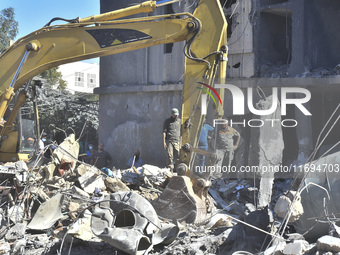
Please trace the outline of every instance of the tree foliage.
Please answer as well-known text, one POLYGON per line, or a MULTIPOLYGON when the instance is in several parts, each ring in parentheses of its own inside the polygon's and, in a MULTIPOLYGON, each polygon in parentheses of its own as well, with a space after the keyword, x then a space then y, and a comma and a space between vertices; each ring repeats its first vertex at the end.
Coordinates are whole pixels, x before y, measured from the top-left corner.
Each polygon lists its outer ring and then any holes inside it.
POLYGON ((18 32, 18 23, 15 19, 14 8, 10 7, 0 11, 0 52, 2 52, 7 49, 10 45, 10 40, 14 40, 18 32))
POLYGON ((54 67, 48 70, 47 70, 40 74, 41 78, 42 78, 46 79, 50 86, 55 87, 55 86, 60 90, 65 90, 63 89, 67 88, 67 83, 66 81, 62 79, 62 75, 60 71, 58 71, 59 67, 54 67))

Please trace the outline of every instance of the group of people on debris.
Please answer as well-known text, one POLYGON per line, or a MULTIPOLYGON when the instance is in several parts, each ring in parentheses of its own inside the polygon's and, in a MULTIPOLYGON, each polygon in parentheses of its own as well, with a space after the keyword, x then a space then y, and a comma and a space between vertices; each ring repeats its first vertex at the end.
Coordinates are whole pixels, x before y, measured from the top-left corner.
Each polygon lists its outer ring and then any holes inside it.
MULTIPOLYGON (((163 145, 166 152, 167 160, 167 165, 172 172, 179 161, 181 122, 179 116, 179 112, 177 108, 172 108, 171 116, 164 121, 163 130, 163 145)), ((216 152, 218 165, 219 164, 222 168, 222 164, 231 165, 234 156, 234 152, 238 147, 240 140, 240 134, 232 127, 228 125, 228 121, 225 119, 225 123, 221 125, 217 132, 216 152)), ((207 123, 205 118, 204 123, 202 128, 199 143, 199 149, 206 151, 208 151, 209 147, 209 140, 208 142, 209 132, 214 132, 214 128, 207 123)), ((204 167, 205 161, 205 157, 201 155, 200 158, 200 165, 204 167)))

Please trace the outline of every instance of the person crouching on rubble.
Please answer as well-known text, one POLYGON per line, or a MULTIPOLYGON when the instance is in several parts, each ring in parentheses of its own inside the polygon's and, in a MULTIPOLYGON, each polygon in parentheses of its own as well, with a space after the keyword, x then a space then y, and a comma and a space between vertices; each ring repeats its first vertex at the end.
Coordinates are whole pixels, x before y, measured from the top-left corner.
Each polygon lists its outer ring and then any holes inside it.
POLYGON ((104 144, 102 143, 101 142, 98 146, 98 150, 93 152, 91 159, 90 164, 95 166, 99 169, 106 168, 110 167, 112 163, 112 158, 110 154, 106 151, 104 149, 104 144))
POLYGON ((131 168, 136 172, 137 172, 137 168, 142 167, 144 165, 144 161, 140 158, 140 152, 138 149, 136 152, 135 150, 134 156, 129 159, 127 163, 127 167, 130 168, 131 168))
POLYGON ((180 135, 181 121, 179 117, 179 112, 177 108, 173 108, 171 113, 171 117, 169 118, 164 121, 163 130, 163 146, 166 152, 167 160, 167 167, 169 167, 171 171, 172 173, 174 169, 174 161, 176 165, 177 164, 179 160, 180 140, 180 135))

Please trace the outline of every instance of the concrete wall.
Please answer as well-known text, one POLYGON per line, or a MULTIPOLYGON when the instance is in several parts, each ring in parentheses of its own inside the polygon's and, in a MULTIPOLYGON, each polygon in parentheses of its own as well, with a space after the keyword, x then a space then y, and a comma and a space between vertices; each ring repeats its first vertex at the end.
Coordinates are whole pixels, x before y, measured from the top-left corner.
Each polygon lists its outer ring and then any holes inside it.
POLYGON ((138 148, 141 152, 141 156, 145 163, 156 165, 161 167, 165 167, 165 154, 162 142, 162 131, 164 119, 170 117, 171 108, 176 107, 180 108, 181 102, 181 92, 182 86, 178 85, 172 86, 157 86, 145 86, 141 91, 142 86, 131 86, 129 90, 124 92, 118 88, 111 88, 110 91, 106 90, 100 94, 99 119, 99 142, 103 142, 107 151, 113 156, 113 165, 117 168, 125 168, 125 164, 138 148), (165 87, 170 90, 164 92, 165 87))
MULTIPOLYGON (((118 168, 124 168, 126 162, 136 149, 140 149, 143 160, 147 163, 165 167, 165 154, 162 142, 162 129, 164 120, 169 117, 172 107, 181 108, 182 96, 182 85, 184 69, 183 41, 170 45, 162 45, 100 58, 100 87, 94 91, 100 95, 99 118, 99 140, 105 144, 106 148, 113 156, 114 165, 118 168)), ((143 1, 128 0, 124 1, 112 0, 101 0, 101 12, 122 8, 143 1)), ((154 15, 184 11, 185 4, 176 3, 169 6, 162 7, 149 15, 154 15)), ((189 5, 193 2, 189 1, 189 5)))

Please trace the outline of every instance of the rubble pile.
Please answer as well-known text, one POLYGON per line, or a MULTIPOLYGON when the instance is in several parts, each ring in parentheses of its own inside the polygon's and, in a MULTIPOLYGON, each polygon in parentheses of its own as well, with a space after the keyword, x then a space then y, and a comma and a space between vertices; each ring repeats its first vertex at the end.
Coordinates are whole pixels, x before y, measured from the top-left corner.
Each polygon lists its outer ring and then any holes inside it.
POLYGON ((219 254, 335 254, 340 252, 340 229, 336 224, 336 220, 329 218, 329 233, 320 235, 316 240, 305 240, 305 236, 294 229, 294 223, 304 214, 303 199, 298 192, 289 191, 292 179, 278 179, 274 182, 271 204, 265 207, 258 208, 258 189, 253 179, 235 179, 221 178, 213 181, 209 190, 214 206, 210 216, 201 222, 188 223, 174 219, 170 213, 167 217, 160 217, 154 205, 172 178, 177 175, 166 169, 162 169, 148 164, 136 169, 115 170, 100 169, 77 160, 79 147, 72 134, 52 152, 51 160, 45 160, 40 156, 28 167, 25 162, 8 163, 0 167, 1 176, 0 195, 0 254, 219 254), (290 218, 285 218, 288 213, 290 218))

